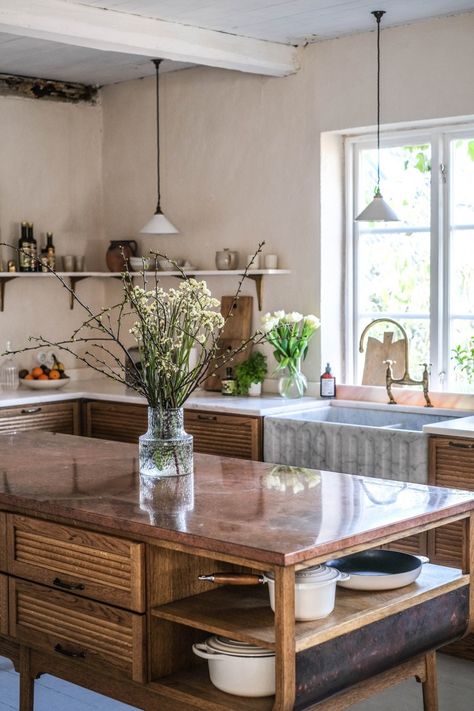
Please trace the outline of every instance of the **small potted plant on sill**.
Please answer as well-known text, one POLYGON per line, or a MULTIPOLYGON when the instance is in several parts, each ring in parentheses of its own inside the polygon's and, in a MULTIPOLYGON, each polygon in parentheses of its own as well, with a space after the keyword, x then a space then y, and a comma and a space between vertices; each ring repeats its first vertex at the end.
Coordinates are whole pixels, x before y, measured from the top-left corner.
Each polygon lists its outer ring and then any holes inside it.
POLYGON ((235 371, 237 386, 237 394, 242 395, 257 396, 261 395, 261 387, 267 373, 267 363, 266 358, 261 352, 255 351, 248 359, 236 366, 235 371))

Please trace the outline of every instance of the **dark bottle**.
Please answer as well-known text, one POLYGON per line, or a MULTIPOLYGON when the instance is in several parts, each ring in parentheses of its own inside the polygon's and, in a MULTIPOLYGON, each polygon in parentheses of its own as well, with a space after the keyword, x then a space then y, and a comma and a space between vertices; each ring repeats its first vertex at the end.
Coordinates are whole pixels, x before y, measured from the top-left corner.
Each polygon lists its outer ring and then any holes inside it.
POLYGON ((56 266, 55 247, 53 243, 53 234, 49 232, 45 234, 47 239, 46 250, 48 260, 47 264, 49 268, 54 270, 56 266))
POLYGON ((236 391, 236 381, 234 377, 232 368, 226 368, 226 377, 221 379, 221 391, 222 395, 234 395, 236 391))
POLYGON ((30 246, 27 235, 27 223, 22 221, 21 226, 21 234, 18 242, 19 258, 19 272, 25 272, 30 271, 30 265, 31 255, 30 246))
POLYGON ((39 264, 38 257, 37 243, 33 233, 33 223, 28 223, 27 228, 27 236, 29 245, 30 253, 30 262, 28 271, 35 272, 39 270, 38 268, 39 264))
POLYGON ((336 395, 336 381, 335 376, 331 372, 331 368, 329 363, 327 363, 325 371, 320 378, 320 396, 324 398, 334 398, 336 395))

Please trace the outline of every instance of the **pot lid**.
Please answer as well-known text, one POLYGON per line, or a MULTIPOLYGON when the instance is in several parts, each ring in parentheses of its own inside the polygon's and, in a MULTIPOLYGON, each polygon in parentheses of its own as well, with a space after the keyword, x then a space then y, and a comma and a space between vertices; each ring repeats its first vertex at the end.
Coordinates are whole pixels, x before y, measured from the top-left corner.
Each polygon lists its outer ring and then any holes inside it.
POLYGON ((206 639, 206 645, 211 649, 230 656, 249 657, 265 657, 274 656, 274 652, 268 649, 244 642, 224 637, 216 636, 206 639))
MULTIPOLYGON (((295 583, 324 583, 336 580, 339 575, 339 571, 332 567, 324 565, 316 565, 295 572, 295 583)), ((268 572, 264 574, 269 578, 273 580, 274 576, 273 572, 268 572)))

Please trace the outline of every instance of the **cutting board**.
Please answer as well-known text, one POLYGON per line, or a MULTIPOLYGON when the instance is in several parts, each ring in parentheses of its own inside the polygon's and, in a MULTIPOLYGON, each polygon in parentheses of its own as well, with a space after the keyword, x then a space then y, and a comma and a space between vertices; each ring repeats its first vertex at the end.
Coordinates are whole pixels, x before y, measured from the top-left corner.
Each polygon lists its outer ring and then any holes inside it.
POLYGON ((392 367, 394 379, 402 378, 405 370, 405 341, 401 339, 393 341, 394 333, 390 331, 385 331, 383 335, 383 341, 373 337, 369 336, 367 340, 364 366, 362 382, 363 385, 380 385, 385 386, 386 382, 386 372, 387 366, 383 361, 390 360, 395 361, 392 367))
MULTIPOLYGON (((233 304, 234 296, 223 296, 221 302, 221 313, 225 318, 232 308, 232 313, 227 322, 219 340, 218 356, 225 353, 229 353, 241 345, 242 341, 246 341, 251 336, 252 330, 253 296, 241 296, 236 303, 233 304)), ((234 369, 237 364, 243 362, 249 357, 252 348, 251 343, 243 352, 236 355, 232 361, 222 366, 204 382, 204 389, 208 390, 221 391, 221 378, 225 376, 227 367, 231 367, 234 369)), ((210 372, 215 368, 215 362, 213 361, 210 366, 210 372)))

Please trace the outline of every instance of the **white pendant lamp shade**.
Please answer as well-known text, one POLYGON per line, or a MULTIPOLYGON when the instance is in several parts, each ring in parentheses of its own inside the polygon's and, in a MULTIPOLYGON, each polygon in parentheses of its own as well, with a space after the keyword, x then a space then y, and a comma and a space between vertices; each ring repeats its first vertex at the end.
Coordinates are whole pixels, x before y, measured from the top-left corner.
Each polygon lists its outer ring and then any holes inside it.
POLYGON ((380 23, 385 11, 373 11, 371 14, 375 17, 377 24, 377 181, 373 200, 354 220, 364 222, 381 221, 386 222, 395 221, 399 221, 399 219, 394 211, 384 200, 380 191, 380 23))
POLYGON ((386 203, 381 194, 377 192, 372 201, 356 218, 357 221, 367 221, 365 222, 380 221, 386 222, 397 221, 399 219, 393 209, 386 203))
POLYGON ((140 231, 143 234, 177 234, 179 231, 166 217, 163 213, 161 207, 160 180, 160 141, 159 118, 159 67, 162 59, 153 60, 156 70, 156 115, 157 147, 157 204, 155 212, 153 216, 140 231))
POLYGON ((155 213, 153 216, 141 230, 140 232, 144 234, 176 234, 180 231, 168 220, 164 214, 160 212, 161 213, 155 213))

